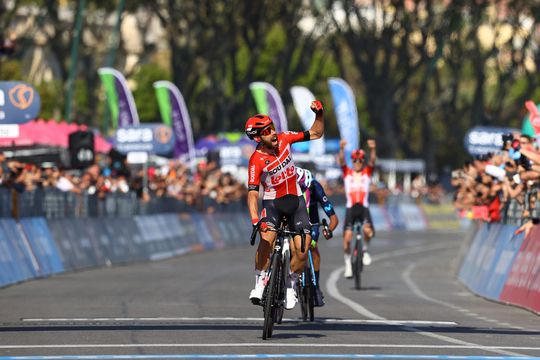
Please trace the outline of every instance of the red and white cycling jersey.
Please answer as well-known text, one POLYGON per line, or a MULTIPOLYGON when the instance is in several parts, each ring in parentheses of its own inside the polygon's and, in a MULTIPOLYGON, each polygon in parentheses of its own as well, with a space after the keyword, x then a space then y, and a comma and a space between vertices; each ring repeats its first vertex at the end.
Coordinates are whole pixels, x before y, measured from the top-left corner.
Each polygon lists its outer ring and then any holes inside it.
POLYGON ((346 207, 349 208, 354 205, 359 204, 365 207, 369 206, 368 198, 371 179, 373 171, 373 167, 369 166, 364 167, 360 172, 356 172, 352 169, 345 165, 342 168, 344 179, 344 183, 347 202, 346 207))
POLYGON ((280 198, 286 195, 293 195, 300 196, 302 192, 297 180, 296 172, 291 152, 291 144, 296 142, 309 141, 309 132, 284 132, 277 135, 278 139, 278 155, 264 153, 258 150, 255 151, 250 158, 248 172, 248 189, 253 190, 257 190, 261 182, 264 190, 263 199, 267 200, 280 198))

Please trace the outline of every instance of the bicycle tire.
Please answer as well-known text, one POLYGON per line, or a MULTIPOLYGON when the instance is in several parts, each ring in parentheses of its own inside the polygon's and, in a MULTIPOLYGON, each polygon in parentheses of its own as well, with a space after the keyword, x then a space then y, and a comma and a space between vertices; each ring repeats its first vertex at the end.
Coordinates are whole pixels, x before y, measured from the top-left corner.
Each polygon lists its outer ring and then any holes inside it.
POLYGON ((306 290, 306 312, 307 314, 306 319, 309 318, 309 321, 314 321, 314 303, 316 294, 315 293, 315 289, 313 281, 312 269, 308 258, 308 262, 306 264, 305 272, 307 275, 305 284, 306 290))
MULTIPOLYGON (((308 314, 307 311, 307 303, 306 298, 307 300, 306 293, 306 289, 305 287, 301 285, 302 281, 306 281, 300 278, 297 284, 297 292, 299 299, 301 310, 302 320, 306 322, 308 314)), ((305 271, 302 275, 303 278, 305 275, 305 271)))
POLYGON ((277 291, 278 291, 278 280, 281 267, 280 255, 277 252, 273 257, 269 281, 267 285, 265 301, 264 306, 264 315, 263 332, 262 336, 263 340, 265 340, 271 337, 273 328, 276 307, 275 307, 277 291))
POLYGON ((314 302, 315 290, 312 284, 311 284, 307 287, 308 293, 308 297, 307 295, 308 302, 307 307, 309 320, 312 322, 314 321, 314 302))
POLYGON ((354 279, 355 289, 360 290, 361 288, 361 275, 363 268, 363 255, 362 240, 361 238, 356 240, 355 248, 354 253, 355 254, 353 262, 353 275, 354 279))

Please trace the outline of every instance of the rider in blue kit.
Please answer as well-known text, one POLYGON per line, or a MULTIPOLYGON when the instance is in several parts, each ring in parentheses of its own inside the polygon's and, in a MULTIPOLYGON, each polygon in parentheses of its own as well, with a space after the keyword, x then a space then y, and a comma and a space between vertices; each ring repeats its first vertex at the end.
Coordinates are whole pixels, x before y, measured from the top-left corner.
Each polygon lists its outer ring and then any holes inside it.
POLYGON ((304 194, 312 228, 311 237, 312 235, 312 250, 313 264, 317 286, 316 290, 317 298, 317 302, 316 306, 323 306, 324 304, 322 292, 319 285, 320 263, 320 254, 317 245, 320 225, 312 225, 315 224, 320 224, 318 205, 320 204, 330 221, 327 229, 323 229, 323 236, 328 240, 333 236, 332 232, 337 226, 339 221, 332 204, 330 203, 322 186, 317 180, 315 180, 309 170, 296 167, 297 180, 304 194))

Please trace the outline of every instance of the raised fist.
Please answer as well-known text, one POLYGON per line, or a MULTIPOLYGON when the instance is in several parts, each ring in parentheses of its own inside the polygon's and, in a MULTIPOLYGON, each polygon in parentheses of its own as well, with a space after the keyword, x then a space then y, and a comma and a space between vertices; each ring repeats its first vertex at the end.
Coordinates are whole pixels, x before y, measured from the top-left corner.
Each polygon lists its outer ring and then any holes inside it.
POLYGON ((367 142, 368 148, 372 149, 376 148, 376 141, 373 139, 368 139, 367 142))
POLYGON ((322 102, 318 100, 314 100, 311 104, 310 107, 311 109, 315 114, 319 114, 323 112, 323 106, 322 102))
POLYGON ((343 149, 341 150, 345 149, 346 145, 347 145, 347 141, 345 139, 341 139, 339 143, 340 149, 343 149))

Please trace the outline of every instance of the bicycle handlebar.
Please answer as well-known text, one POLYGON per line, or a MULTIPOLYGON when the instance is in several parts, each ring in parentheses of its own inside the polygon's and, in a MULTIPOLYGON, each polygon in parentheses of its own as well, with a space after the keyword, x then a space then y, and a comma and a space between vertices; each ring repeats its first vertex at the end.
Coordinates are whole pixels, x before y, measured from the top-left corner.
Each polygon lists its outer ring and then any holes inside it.
POLYGON ((255 242, 256 236, 259 230, 261 225, 261 221, 259 221, 253 228, 250 240, 250 245, 253 246, 255 242))
MULTIPOLYGON (((301 238, 301 252, 303 253, 305 250, 305 243, 306 235, 302 232, 297 232, 284 229, 282 229, 268 228, 268 231, 272 231, 277 233, 279 235, 290 235, 294 237, 295 236, 299 235, 301 238)), ((261 219, 253 228, 250 241, 251 246, 253 246, 255 242, 256 236, 260 229, 263 219, 261 219)))

